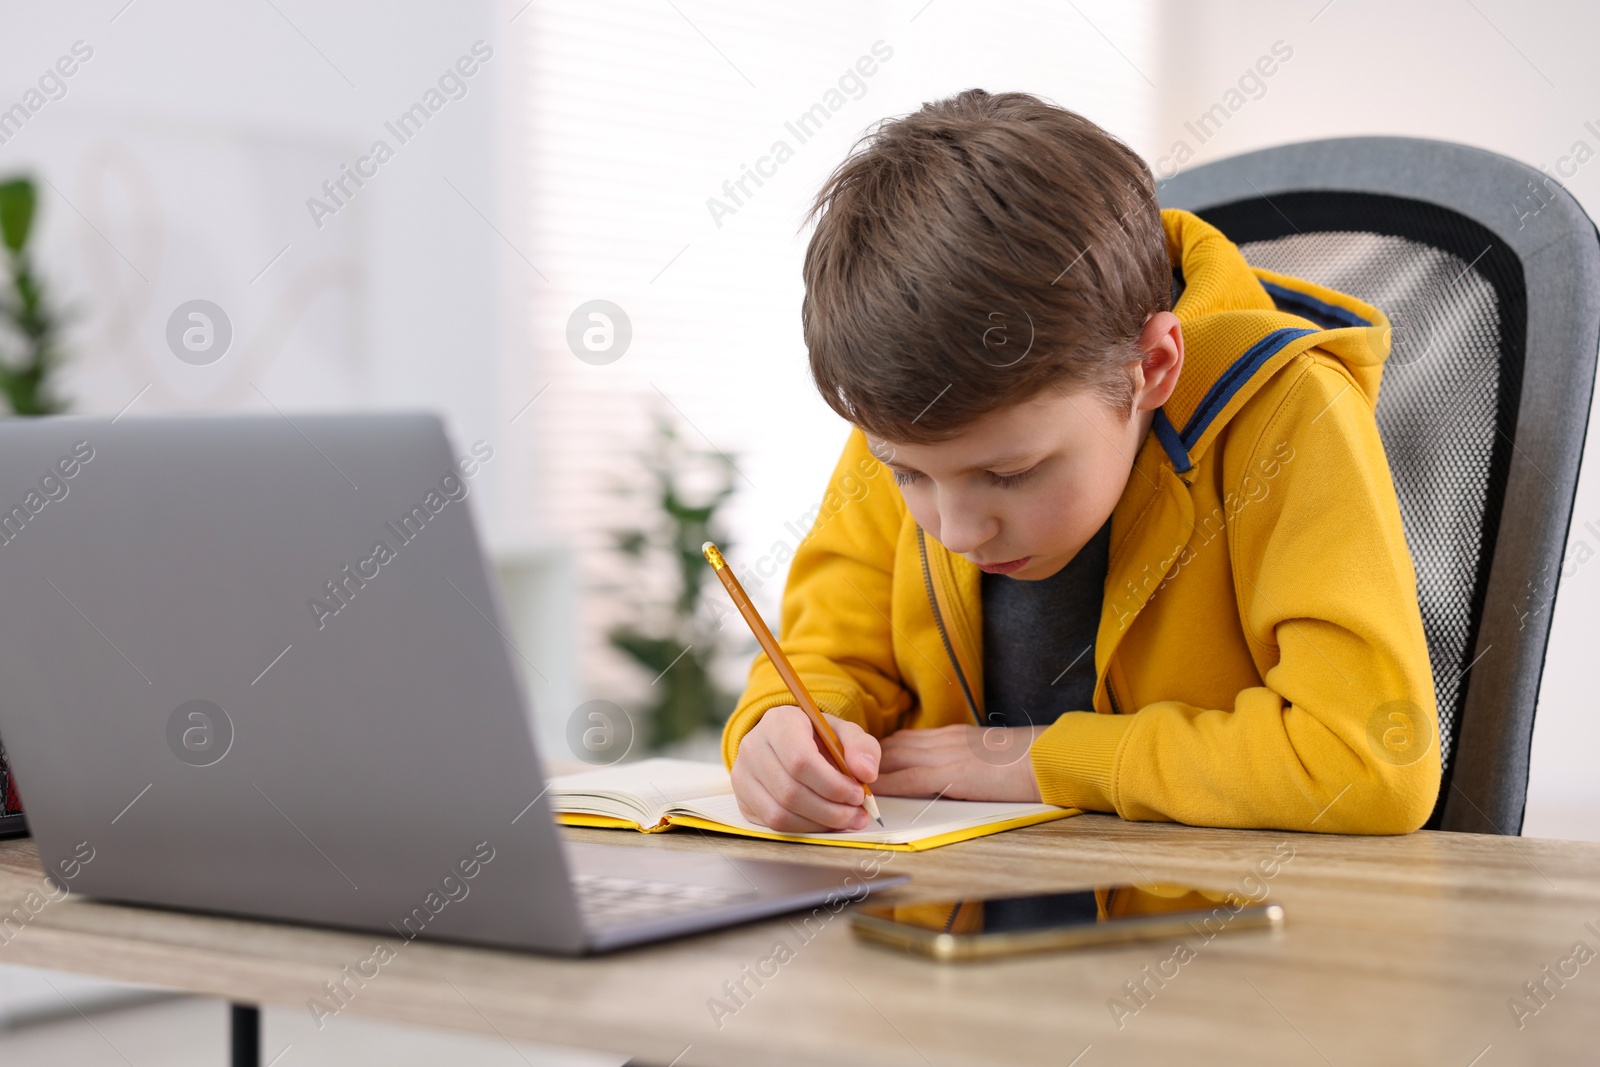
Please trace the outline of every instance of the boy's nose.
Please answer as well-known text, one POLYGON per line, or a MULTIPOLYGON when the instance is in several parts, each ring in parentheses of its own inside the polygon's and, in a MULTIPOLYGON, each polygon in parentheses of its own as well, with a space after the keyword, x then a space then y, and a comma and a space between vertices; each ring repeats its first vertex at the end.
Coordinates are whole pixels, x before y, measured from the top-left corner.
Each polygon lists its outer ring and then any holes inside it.
POLYGON ((986 518, 975 521, 972 516, 944 513, 941 517, 939 540, 951 551, 960 554, 969 554, 977 551, 994 538, 999 525, 991 519, 986 518))

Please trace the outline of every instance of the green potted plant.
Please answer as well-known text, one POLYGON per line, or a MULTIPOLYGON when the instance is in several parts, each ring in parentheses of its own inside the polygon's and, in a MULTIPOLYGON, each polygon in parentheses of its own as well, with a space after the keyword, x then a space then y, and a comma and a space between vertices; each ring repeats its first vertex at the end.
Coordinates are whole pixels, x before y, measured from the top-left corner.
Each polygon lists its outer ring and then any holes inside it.
MULTIPOLYGON (((52 380, 61 360, 60 335, 63 318, 52 309, 46 289, 34 266, 28 249, 37 207, 36 187, 30 179, 19 177, 0 182, 0 242, 3 246, 6 270, 5 286, 0 291, 0 390, 14 416, 57 414, 66 407, 52 389, 52 380)), ((0 837, 27 832, 21 804, 0 743, 0 837)))
POLYGON ((647 473, 646 487, 620 490, 632 500, 645 502, 647 520, 638 527, 614 532, 614 546, 623 558, 623 573, 628 576, 629 621, 610 629, 608 641, 651 678, 647 701, 637 708, 644 749, 655 751, 720 727, 731 712, 738 695, 718 683, 715 669, 740 636, 705 611, 705 590, 717 582, 700 550, 707 539, 728 547, 719 514, 735 491, 736 468, 726 455, 689 448, 668 416, 656 413, 651 447, 639 457, 647 473))
POLYGON ((0 389, 15 416, 44 415, 62 412, 66 406, 54 392, 52 380, 61 362, 60 335, 64 319, 51 308, 46 287, 33 266, 29 246, 37 203, 35 183, 24 177, 0 182, 0 240, 3 244, 7 270, 6 289, 0 293, 0 323, 6 335, 0 346, 0 389))

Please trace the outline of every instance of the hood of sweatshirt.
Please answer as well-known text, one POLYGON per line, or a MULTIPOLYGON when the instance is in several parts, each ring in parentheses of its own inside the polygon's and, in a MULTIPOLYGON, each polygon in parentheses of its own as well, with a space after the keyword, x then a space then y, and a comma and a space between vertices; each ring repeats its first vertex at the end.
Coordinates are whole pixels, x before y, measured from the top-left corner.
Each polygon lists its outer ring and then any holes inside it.
POLYGON ((1370 403, 1375 403, 1390 344, 1390 322, 1378 308, 1347 294, 1300 279, 1251 266, 1235 244, 1213 226, 1190 212, 1168 208, 1162 212, 1168 252, 1181 293, 1173 309, 1182 324, 1186 357, 1176 389, 1156 418, 1155 432, 1180 475, 1201 458, 1231 417, 1296 355, 1314 347, 1339 360, 1370 403))

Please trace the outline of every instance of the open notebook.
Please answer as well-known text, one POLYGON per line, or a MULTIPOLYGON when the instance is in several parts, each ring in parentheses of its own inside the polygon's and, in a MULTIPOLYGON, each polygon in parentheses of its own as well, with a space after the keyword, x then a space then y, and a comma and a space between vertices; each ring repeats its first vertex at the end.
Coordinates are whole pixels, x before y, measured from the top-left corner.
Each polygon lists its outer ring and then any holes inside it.
POLYGON ((754 837, 849 847, 918 851, 1032 824, 1078 814, 1078 810, 1039 803, 1003 803, 877 796, 885 826, 856 832, 806 833, 779 833, 745 819, 738 810, 728 774, 720 765, 664 758, 655 758, 551 779, 548 792, 558 821, 568 825, 638 829, 649 833, 684 826, 754 837))

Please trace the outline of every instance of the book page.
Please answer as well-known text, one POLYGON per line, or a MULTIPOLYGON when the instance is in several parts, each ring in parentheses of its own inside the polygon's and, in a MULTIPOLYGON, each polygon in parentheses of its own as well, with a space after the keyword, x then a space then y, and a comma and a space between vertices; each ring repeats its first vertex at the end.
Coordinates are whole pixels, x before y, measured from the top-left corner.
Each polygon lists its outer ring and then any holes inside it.
POLYGON ((656 824, 667 811, 686 801, 732 793, 728 772, 719 764, 664 758, 654 758, 573 774, 553 777, 548 781, 551 806, 556 811, 609 815, 638 820, 644 827, 656 824))
MULTIPOLYGON (((1037 803, 983 802, 936 799, 896 797, 876 795, 885 824, 883 829, 869 821, 869 829, 853 832, 793 833, 788 836, 879 844, 906 844, 960 830, 975 828, 1041 812, 1060 811, 1056 806, 1037 803)), ((768 828, 745 819, 739 811, 736 800, 731 793, 678 803, 670 810, 697 816, 732 828, 758 832, 771 832, 768 828)))

